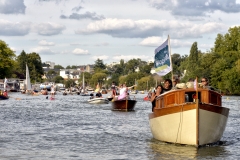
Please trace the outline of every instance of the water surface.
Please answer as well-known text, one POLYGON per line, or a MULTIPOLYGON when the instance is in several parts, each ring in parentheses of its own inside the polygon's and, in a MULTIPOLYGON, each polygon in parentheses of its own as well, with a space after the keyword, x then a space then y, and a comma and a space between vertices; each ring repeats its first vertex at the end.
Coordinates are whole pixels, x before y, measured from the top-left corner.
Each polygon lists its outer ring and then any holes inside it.
POLYGON ((96 105, 87 103, 88 97, 76 95, 70 95, 64 96, 60 94, 56 95, 56 100, 52 100, 46 99, 46 96, 29 96, 19 93, 10 93, 11 98, 8 100, 0 101, 0 159, 14 159, 32 159, 36 160, 61 159, 82 159, 86 160, 113 159, 135 159, 133 160, 153 159, 239 159, 240 155, 240 125, 240 97, 223 97, 223 106, 231 108, 226 129, 220 143, 198 149, 194 147, 164 143, 153 139, 149 126, 148 115, 151 111, 151 103, 143 100, 144 94, 139 94, 135 95, 137 102, 134 112, 120 112, 111 110, 111 104, 106 104, 96 105))

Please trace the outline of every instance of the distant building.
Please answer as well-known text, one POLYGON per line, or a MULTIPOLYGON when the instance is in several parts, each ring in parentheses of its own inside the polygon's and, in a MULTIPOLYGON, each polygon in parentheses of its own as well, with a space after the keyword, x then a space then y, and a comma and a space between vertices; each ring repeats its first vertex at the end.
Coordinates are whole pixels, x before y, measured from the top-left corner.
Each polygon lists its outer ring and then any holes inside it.
POLYGON ((78 80, 80 76, 79 76, 81 73, 82 72, 78 69, 60 69, 60 75, 63 79, 67 80, 68 79, 78 80))
POLYGON ((93 73, 94 69, 94 65, 80 65, 82 66, 78 66, 78 69, 82 72, 84 72, 93 73))

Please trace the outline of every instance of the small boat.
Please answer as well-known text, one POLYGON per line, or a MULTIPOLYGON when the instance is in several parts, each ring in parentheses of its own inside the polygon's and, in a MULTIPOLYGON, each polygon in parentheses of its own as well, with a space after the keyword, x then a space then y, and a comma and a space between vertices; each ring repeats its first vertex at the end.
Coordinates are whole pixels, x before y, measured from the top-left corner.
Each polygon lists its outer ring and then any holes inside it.
POLYGON ((112 101, 113 97, 108 97, 107 99, 110 101, 112 101))
POLYGON ((8 96, 0 95, 0 100, 6 100, 10 98, 8 96))
POLYGON ((172 90, 165 93, 161 95, 156 98, 156 105, 152 113, 149 114, 149 122, 152 134, 155 139, 165 142, 181 144, 192 145, 197 147, 218 142, 221 138, 225 129, 229 113, 229 109, 222 106, 222 98, 221 94, 215 91, 207 89, 200 89, 188 88, 186 89, 182 89, 172 90))
POLYGON ((128 99, 129 100, 118 100, 112 101, 112 110, 125 111, 133 111, 136 103, 137 102, 136 100, 132 100, 128 99))
POLYGON ((144 96, 144 101, 149 101, 150 100, 148 96, 146 96, 145 98, 144 96))
POLYGON ((109 102, 110 101, 106 98, 102 98, 101 97, 97 98, 93 98, 88 100, 89 103, 94 104, 108 104, 109 102))

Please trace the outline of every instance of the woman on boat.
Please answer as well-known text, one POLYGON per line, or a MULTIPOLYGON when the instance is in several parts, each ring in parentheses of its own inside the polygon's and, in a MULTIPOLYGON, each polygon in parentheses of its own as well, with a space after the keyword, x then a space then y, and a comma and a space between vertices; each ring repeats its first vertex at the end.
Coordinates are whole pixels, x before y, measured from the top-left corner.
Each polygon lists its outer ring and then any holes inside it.
POLYGON ((202 88, 207 89, 214 90, 214 88, 210 86, 209 87, 209 83, 208 78, 204 77, 201 79, 201 84, 202 88))
POLYGON ((167 78, 164 82, 163 91, 164 92, 170 91, 172 88, 172 80, 168 79, 167 78))
POLYGON ((159 85, 155 88, 157 89, 153 91, 152 94, 151 98, 152 106, 152 113, 153 111, 155 106, 156 100, 156 99, 159 95, 163 93, 163 87, 160 85, 159 85))
POLYGON ((55 92, 53 84, 51 87, 51 97, 54 98, 55 96, 55 92))
POLYGON ((128 91, 128 87, 126 87, 126 84, 122 84, 120 87, 120 92, 119 90, 120 94, 118 97, 118 100, 122 100, 126 98, 128 94, 127 95, 128 91))

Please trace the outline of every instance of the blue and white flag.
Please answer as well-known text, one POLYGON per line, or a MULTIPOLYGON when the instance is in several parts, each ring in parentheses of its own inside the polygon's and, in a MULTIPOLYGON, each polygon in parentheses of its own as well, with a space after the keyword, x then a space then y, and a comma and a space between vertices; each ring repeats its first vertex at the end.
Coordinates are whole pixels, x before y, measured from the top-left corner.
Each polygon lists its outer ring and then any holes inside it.
POLYGON ((163 76, 167 74, 171 71, 172 71, 171 61, 171 57, 169 49, 170 49, 169 47, 168 38, 162 45, 155 49, 155 53, 154 62, 155 71, 159 76, 163 76))

